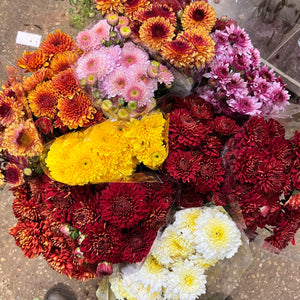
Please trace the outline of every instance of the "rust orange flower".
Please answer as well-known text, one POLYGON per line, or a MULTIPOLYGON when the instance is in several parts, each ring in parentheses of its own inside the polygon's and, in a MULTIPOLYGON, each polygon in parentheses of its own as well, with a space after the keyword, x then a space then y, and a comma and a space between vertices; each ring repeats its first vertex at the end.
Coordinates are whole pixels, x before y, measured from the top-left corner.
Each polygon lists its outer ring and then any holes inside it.
POLYGON ((188 67, 193 67, 194 65, 194 61, 195 49, 192 44, 184 40, 180 40, 176 39, 174 40, 169 42, 164 45, 161 50, 161 55, 162 53, 163 58, 168 59, 174 66, 187 68, 188 67))
POLYGON ((75 64, 79 57, 79 52, 75 51, 64 51, 66 52, 58 53, 52 58, 49 68, 52 69, 54 73, 58 73, 67 69, 71 67, 70 66, 75 64))
POLYGON ((97 10, 101 11, 103 15, 104 15, 109 12, 116 12, 123 13, 124 11, 124 7, 123 3, 127 0, 96 0, 95 3, 97 10))
POLYGON ((47 63, 49 57, 47 54, 40 50, 39 50, 32 52, 28 51, 24 52, 22 57, 18 59, 18 64, 21 68, 26 69, 27 72, 33 72, 39 69, 44 66, 46 66, 48 65, 48 61, 47 63))
POLYGON ((28 120, 21 122, 17 125, 11 126, 5 129, 2 142, 2 148, 7 150, 10 154, 16 156, 20 156, 31 157, 40 155, 43 148, 42 143, 36 128, 33 123, 29 118, 28 120))
POLYGON ((174 36, 175 27, 166 19, 162 17, 155 17, 147 20, 142 24, 139 31, 140 39, 150 47, 156 50, 160 50, 163 44, 164 45, 167 41, 171 41, 174 36))
POLYGON ((209 35, 207 31, 203 30, 198 27, 199 28, 192 28, 185 31, 179 34, 177 37, 178 40, 184 40, 193 45, 197 51, 195 51, 195 64, 197 68, 198 68, 211 61, 215 54, 215 46, 214 48, 215 43, 209 35))
POLYGON ((53 71, 47 68, 42 68, 32 74, 31 76, 23 79, 23 87, 25 91, 30 91, 34 89, 37 85, 45 80, 45 81, 51 79, 53 75, 53 71))
POLYGON ((0 92, 0 124, 6 127, 15 122, 19 123, 18 122, 24 114, 23 107, 22 103, 14 99, 3 94, 3 92, 0 92))
POLYGON ((58 104, 58 108, 59 110, 58 115, 65 126, 66 125, 69 129, 74 129, 78 128, 78 126, 82 127, 86 123, 87 123, 89 119, 93 119, 97 109, 94 108, 90 99, 85 93, 80 93, 75 95, 72 99, 65 97, 59 99, 58 104))
POLYGON ((212 6, 207 3, 203 1, 196 1, 186 6, 183 12, 181 20, 182 26, 184 30, 199 26, 210 32, 216 21, 216 14, 212 6))
POLYGON ((62 72, 61 72, 53 77, 52 82, 54 87, 61 95, 66 96, 70 98, 72 98, 77 91, 78 93, 81 89, 78 83, 77 82, 73 72, 71 68, 68 68, 68 69, 62 72))
POLYGON ((124 4, 125 10, 125 15, 129 16, 130 18, 138 9, 146 7, 151 3, 147 0, 126 0, 124 4))
POLYGON ((57 112, 57 110, 56 106, 58 101, 59 95, 56 90, 55 90, 51 81, 46 81, 48 82, 43 82, 37 85, 36 89, 28 93, 28 100, 32 113, 37 117, 45 116, 53 119, 55 116, 57 112))
POLYGON ((41 43, 40 50, 49 55, 71 50, 79 50, 74 40, 67 34, 63 33, 59 30, 58 30, 54 33, 56 34, 50 33, 45 40, 41 43))

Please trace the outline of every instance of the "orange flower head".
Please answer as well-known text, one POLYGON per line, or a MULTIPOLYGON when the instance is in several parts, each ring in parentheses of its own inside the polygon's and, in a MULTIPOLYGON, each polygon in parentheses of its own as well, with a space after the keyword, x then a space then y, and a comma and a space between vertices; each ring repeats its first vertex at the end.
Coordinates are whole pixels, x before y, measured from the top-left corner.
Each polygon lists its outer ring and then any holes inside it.
POLYGON ((74 73, 71 68, 68 68, 68 69, 54 76, 52 81, 53 83, 54 88, 62 95, 71 98, 73 97, 75 93, 79 92, 81 89, 74 75, 74 73))
POLYGON ((195 49, 192 44, 184 40, 175 39, 175 40, 169 42, 165 44, 162 48, 162 54, 163 58, 168 59, 175 66, 180 67, 189 68, 194 66, 194 63, 195 49))
POLYGON ((101 11, 103 16, 104 14, 111 12, 116 12, 123 13, 124 11, 124 5, 123 3, 127 0, 96 0, 95 3, 97 10, 101 11))
POLYGON ((40 83, 44 81, 46 81, 52 78, 53 74, 53 71, 50 69, 46 68, 42 68, 32 74, 31 76, 23 79, 23 87, 25 91, 30 91, 34 89, 40 83))
POLYGON ((18 156, 22 156, 31 157, 40 155, 43 149, 42 143, 36 128, 31 120, 29 119, 25 121, 26 122, 22 121, 16 125, 8 127, 4 132, 2 143, 2 148, 7 150, 11 155, 18 156))
POLYGON ((193 2, 185 7, 181 20, 182 26, 184 30, 186 30, 195 27, 201 27, 205 29, 206 31, 210 32, 214 25, 216 21, 216 14, 212 6, 207 3, 203 1, 195 1, 197 2, 193 2))
POLYGON ((58 114, 59 117, 65 126, 66 126, 70 129, 75 129, 79 127, 77 126, 83 127, 88 121, 94 118, 94 114, 96 113, 96 109, 94 108, 90 99, 85 93, 74 94, 76 95, 72 99, 65 97, 59 99, 58 106, 59 111, 58 114))
POLYGON ((50 33, 45 40, 41 43, 40 50, 49 55, 71 50, 79 50, 74 40, 67 34, 63 33, 59 30, 58 30, 54 33, 56 34, 50 33))
POLYGON ((124 4, 125 10, 125 15, 130 17, 131 18, 136 11, 141 8, 147 7, 150 3, 148 0, 126 0, 124 4))
POLYGON ((179 34, 177 38, 179 40, 184 40, 191 44, 195 47, 196 51, 195 52, 195 64, 197 68, 201 67, 212 60, 215 54, 215 44, 214 42, 208 33, 208 32, 199 28, 193 28, 185 31, 179 34))
POLYGON ((155 50, 160 50, 161 48, 166 42, 171 41, 174 36, 175 27, 167 20, 165 18, 161 17, 155 17, 149 19, 142 24, 139 31, 140 39, 150 47, 155 50))
POLYGON ((27 51, 24 52, 22 57, 18 59, 18 64, 21 68, 26 69, 27 72, 33 72, 39 69, 44 66, 46 66, 48 65, 48 61, 47 63, 49 57, 47 54, 40 50, 38 50, 33 52, 27 51))
POLYGON ((54 118, 57 112, 57 108, 56 108, 59 96, 58 92, 55 90, 51 81, 46 81, 48 82, 43 82, 37 85, 36 89, 30 92, 29 91, 28 100, 32 113, 37 117, 45 116, 52 119, 54 118))
POLYGON ((0 124, 3 126, 7 127, 12 124, 14 123, 18 123, 24 114, 23 107, 22 103, 14 99, 3 94, 3 92, 0 92, 0 124))
POLYGON ((70 66, 75 64, 77 61, 79 57, 79 53, 74 51, 64 51, 66 52, 58 53, 52 58, 52 59, 49 66, 53 71, 56 74, 69 68, 70 68, 70 66))

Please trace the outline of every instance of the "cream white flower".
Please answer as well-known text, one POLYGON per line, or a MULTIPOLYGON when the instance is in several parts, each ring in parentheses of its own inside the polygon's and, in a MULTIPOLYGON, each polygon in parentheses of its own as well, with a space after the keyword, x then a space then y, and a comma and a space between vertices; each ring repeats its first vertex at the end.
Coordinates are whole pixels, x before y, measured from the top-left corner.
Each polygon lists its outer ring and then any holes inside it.
POLYGON ((242 244, 241 239, 241 234, 236 225, 232 220, 227 214, 223 213, 218 209, 207 207, 203 209, 201 216, 196 220, 196 224, 195 226, 196 230, 195 232, 197 244, 195 246, 196 250, 206 259, 211 259, 215 260, 219 259, 230 258, 236 253, 240 245, 242 244))
POLYGON ((192 300, 197 298, 200 294, 205 294, 206 290, 206 275, 204 275, 204 269, 198 266, 194 265, 192 261, 185 260, 183 263, 174 265, 171 272, 169 272, 168 281, 168 285, 165 291, 164 295, 166 299, 172 300, 176 299, 185 300, 192 300))
POLYGON ((195 253, 195 250, 192 244, 186 239, 177 231, 176 227, 169 225, 162 234, 161 239, 157 246, 153 251, 152 254, 160 264, 167 266, 173 263, 178 258, 184 259, 195 253))

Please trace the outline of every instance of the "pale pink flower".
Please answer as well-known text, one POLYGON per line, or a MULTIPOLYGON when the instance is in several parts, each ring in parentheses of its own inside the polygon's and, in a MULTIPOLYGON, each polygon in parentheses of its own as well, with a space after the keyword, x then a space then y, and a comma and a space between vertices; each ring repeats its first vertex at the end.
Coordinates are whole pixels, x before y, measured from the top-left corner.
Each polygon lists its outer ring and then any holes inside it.
POLYGON ((125 43, 124 47, 122 48, 121 55, 121 62, 122 66, 129 68, 133 66, 134 68, 138 64, 147 66, 149 62, 148 58, 148 54, 143 50, 134 45, 132 42, 127 42, 129 43, 125 43))
POLYGON ((87 51, 92 50, 94 45, 95 45, 97 38, 95 33, 91 30, 85 30, 80 32, 79 32, 76 38, 77 43, 79 48, 85 51, 87 51))
POLYGON ((164 83, 165 85, 169 85, 174 81, 174 77, 171 71, 165 66, 161 64, 159 66, 158 72, 159 70, 158 77, 158 82, 160 83, 164 83))

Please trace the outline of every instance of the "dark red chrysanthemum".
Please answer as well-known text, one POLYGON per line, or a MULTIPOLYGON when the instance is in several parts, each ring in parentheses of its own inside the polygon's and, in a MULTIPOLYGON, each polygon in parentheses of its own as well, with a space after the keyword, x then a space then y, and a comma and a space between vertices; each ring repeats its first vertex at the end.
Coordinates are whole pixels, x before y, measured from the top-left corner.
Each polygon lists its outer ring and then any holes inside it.
POLYGON ((204 154, 212 156, 216 156, 218 157, 222 151, 224 147, 224 143, 223 143, 221 138, 217 136, 212 134, 208 134, 205 139, 201 144, 200 148, 204 153, 204 154))
POLYGON ((8 184, 12 186, 16 186, 21 184, 24 183, 23 175, 23 171, 18 168, 17 165, 10 163, 9 162, 6 166, 5 171, 5 179, 8 184))
POLYGON ((145 257, 147 256, 156 237, 157 231, 155 230, 149 230, 149 228, 140 227, 136 227, 126 233, 125 238, 125 247, 122 253, 122 260, 126 262, 134 263, 139 262, 145 257))
POLYGON ((293 144, 294 150, 295 152, 298 157, 300 156, 300 133, 299 131, 295 131, 294 135, 291 140, 292 146, 293 144))
POLYGON ((196 180, 197 173, 200 167, 199 164, 199 156, 195 152, 189 151, 176 150, 176 151, 171 152, 165 162, 164 166, 170 176, 177 180, 182 180, 182 182, 187 183, 195 182, 196 180))
POLYGON ((234 120, 225 116, 219 116, 221 117, 216 117, 214 120, 214 128, 219 134, 227 136, 230 135, 235 134, 239 129, 239 127, 234 120))
POLYGON ((212 199, 213 203, 217 206, 226 206, 227 204, 226 197, 223 193, 219 192, 215 192, 212 197, 212 199))
POLYGON ((192 117, 187 109, 176 109, 171 113, 170 118, 170 125, 169 130, 170 134, 169 138, 171 143, 175 144, 178 143, 185 146, 199 146, 202 140, 204 140, 206 135, 211 132, 210 128, 192 117))
POLYGON ((300 190, 300 158, 298 157, 294 162, 293 166, 292 166, 290 174, 291 174, 292 183, 294 188, 300 190))
POLYGON ((85 230, 86 237, 80 246, 80 250, 84 253, 85 258, 87 258, 90 263, 99 263, 105 261, 112 263, 119 263, 122 261, 121 256, 121 252, 124 247, 124 238, 120 231, 113 227, 106 224, 100 221, 92 225, 88 224, 85 230))
POLYGON ((129 228, 137 224, 141 220, 147 216, 149 212, 147 206, 145 199, 146 196, 144 188, 139 184, 130 183, 126 184, 118 183, 111 183, 109 187, 102 192, 102 196, 99 200, 102 213, 102 219, 108 222, 116 227, 120 229, 125 228, 129 228))
POLYGON ((195 190, 198 192, 205 194, 208 192, 214 192, 219 190, 220 186, 224 181, 225 170, 223 164, 221 157, 214 157, 203 155, 199 157, 200 160, 197 174, 195 190))
POLYGON ((274 119, 271 119, 267 120, 267 121, 269 136, 272 138, 280 138, 280 137, 284 138, 285 132, 284 126, 274 119))
POLYGON ((48 133, 53 133, 53 125, 51 119, 47 117, 40 117, 35 121, 35 125, 40 132, 45 135, 50 134, 48 133))
POLYGON ((245 132, 247 137, 244 140, 244 144, 249 146, 250 145, 256 145, 260 146, 271 143, 270 142, 270 138, 268 132, 268 127, 265 121, 262 117, 257 117, 255 116, 250 119, 246 124, 245 128, 245 132))
POLYGON ((198 207, 202 206, 203 203, 205 199, 204 198, 201 194, 196 192, 194 189, 194 187, 184 186, 182 190, 182 191, 179 203, 180 205, 181 206, 185 208, 198 207))

